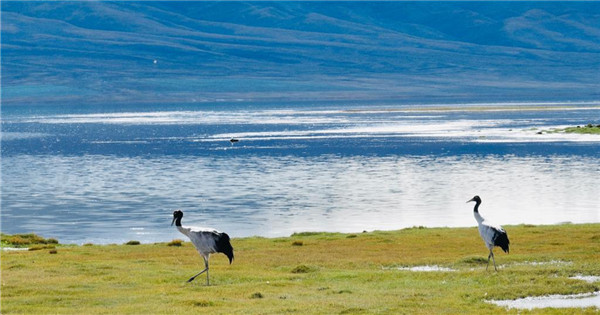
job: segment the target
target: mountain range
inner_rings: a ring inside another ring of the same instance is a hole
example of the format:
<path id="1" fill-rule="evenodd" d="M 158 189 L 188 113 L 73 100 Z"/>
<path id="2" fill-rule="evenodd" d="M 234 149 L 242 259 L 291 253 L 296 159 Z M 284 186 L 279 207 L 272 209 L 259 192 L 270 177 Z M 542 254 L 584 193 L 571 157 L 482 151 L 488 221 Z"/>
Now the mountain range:
<path id="1" fill-rule="evenodd" d="M 427 103 L 452 102 L 587 101 L 600 99 L 600 2 L 594 2 L 322 2 L 288 1 L 240 2 L 34 1 L 22 2 L 2 1 L 1 6 L 2 106 L 103 104 L 186 104 L 191 103 L 300 102 Z"/>

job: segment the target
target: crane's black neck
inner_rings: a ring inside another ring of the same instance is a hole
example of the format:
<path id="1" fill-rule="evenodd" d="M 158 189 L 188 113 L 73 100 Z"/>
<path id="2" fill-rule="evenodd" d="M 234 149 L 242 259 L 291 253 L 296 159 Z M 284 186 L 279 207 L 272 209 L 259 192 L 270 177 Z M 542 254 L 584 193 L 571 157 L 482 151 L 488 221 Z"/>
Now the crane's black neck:
<path id="1" fill-rule="evenodd" d="M 477 213 L 478 213 L 478 209 L 481 203 L 481 201 L 477 200 L 475 205 L 474 208 L 474 212 Z"/>
<path id="2" fill-rule="evenodd" d="M 183 226 L 181 225 L 181 221 L 182 217 L 176 217 L 175 220 L 175 225 L 179 227 Z"/>

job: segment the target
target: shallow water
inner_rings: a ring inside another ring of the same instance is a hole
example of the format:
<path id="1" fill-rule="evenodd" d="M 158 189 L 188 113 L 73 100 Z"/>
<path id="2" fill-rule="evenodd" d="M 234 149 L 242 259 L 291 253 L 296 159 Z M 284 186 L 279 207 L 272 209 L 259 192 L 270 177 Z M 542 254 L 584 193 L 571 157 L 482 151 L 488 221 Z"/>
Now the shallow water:
<path id="1" fill-rule="evenodd" d="M 538 297 L 530 297 L 514 300 L 505 300 L 489 301 L 489 302 L 503 307 L 521 309 L 526 309 L 530 310 L 536 308 L 577 308 L 596 307 L 600 307 L 600 292 L 593 292 L 595 293 L 590 293 L 570 295 L 554 295 Z"/>
<path id="2" fill-rule="evenodd" d="M 18 248 L 6 247 L 2 247 L 1 250 L 6 251 L 26 251 L 29 249 L 27 248 Z"/>
<path id="3" fill-rule="evenodd" d="M 599 282 L 600 282 L 600 276 L 591 276 L 577 275 L 569 278 L 579 280 L 585 281 L 590 283 Z"/>
<path id="4" fill-rule="evenodd" d="M 184 210 L 184 225 L 211 226 L 227 232 L 233 237 L 256 235 L 283 236 L 302 231 L 326 231 L 359 232 L 365 230 L 389 230 L 415 226 L 475 226 L 471 205 L 464 203 L 476 194 L 482 196 L 481 214 L 502 225 L 526 223 L 540 224 L 600 222 L 600 189 L 596 182 L 600 171 L 600 137 L 557 134 L 537 135 L 536 130 L 582 123 L 600 117 L 600 108 L 585 106 L 568 110 L 512 111 L 411 111 L 404 107 L 390 109 L 374 108 L 240 108 L 229 110 L 186 108 L 178 110 L 124 111 L 114 108 L 103 111 L 51 109 L 32 111 L 2 108 L 2 231 L 6 233 L 34 232 L 67 243 L 121 243 L 132 239 L 147 242 L 165 241 L 182 237 L 170 224 L 173 209 Z M 237 137 L 241 141 L 233 145 L 227 140 Z"/>
<path id="5" fill-rule="evenodd" d="M 454 269 L 435 265 L 422 265 L 424 266 L 403 267 L 398 267 L 393 269 L 405 271 L 422 272 L 452 272 L 457 271 Z"/>

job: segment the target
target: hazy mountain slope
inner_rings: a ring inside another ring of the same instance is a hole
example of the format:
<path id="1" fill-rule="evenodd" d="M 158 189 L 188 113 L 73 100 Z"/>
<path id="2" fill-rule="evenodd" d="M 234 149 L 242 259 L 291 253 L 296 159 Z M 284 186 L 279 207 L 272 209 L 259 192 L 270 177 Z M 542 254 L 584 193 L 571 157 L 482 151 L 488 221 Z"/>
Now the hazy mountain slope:
<path id="1" fill-rule="evenodd" d="M 600 98 L 600 4 L 592 2 L 571 3 L 537 2 L 508 3 L 328 2 L 226 2 L 2 2 L 2 93 L 4 105 L 17 104 L 131 102 L 183 103 L 222 100 L 236 101 L 351 100 L 415 102 L 421 101 L 528 100 L 587 100 Z"/>

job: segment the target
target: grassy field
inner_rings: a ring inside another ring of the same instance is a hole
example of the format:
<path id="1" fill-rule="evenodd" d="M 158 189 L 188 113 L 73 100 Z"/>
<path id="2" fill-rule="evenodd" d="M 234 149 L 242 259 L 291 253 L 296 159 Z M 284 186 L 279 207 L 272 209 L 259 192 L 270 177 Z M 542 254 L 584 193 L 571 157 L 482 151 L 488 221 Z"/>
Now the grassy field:
<path id="1" fill-rule="evenodd" d="M 414 228 L 395 231 L 352 234 L 324 233 L 300 233 L 287 238 L 252 238 L 232 239 L 236 257 L 231 266 L 223 254 L 211 257 L 211 286 L 206 287 L 203 275 L 190 284 L 185 280 L 202 269 L 201 259 L 189 241 L 175 247 L 166 244 L 64 246 L 47 244 L 34 251 L 2 251 L 1 314 L 151 314 L 174 313 L 245 314 L 466 314 L 519 313 L 515 310 L 507 310 L 485 302 L 489 299 L 509 299 L 535 295 L 583 293 L 600 290 L 600 282 L 592 283 L 568 278 L 575 275 L 600 275 L 600 224 L 564 225 L 552 226 L 505 226 L 511 241 L 511 254 L 495 250 L 500 272 L 485 269 L 487 251 L 475 228 Z M 398 268 L 421 265 L 435 265 L 457 270 L 442 272 L 415 272 Z M 597 308 L 581 309 L 546 309 L 520 313 L 599 313 Z"/>

